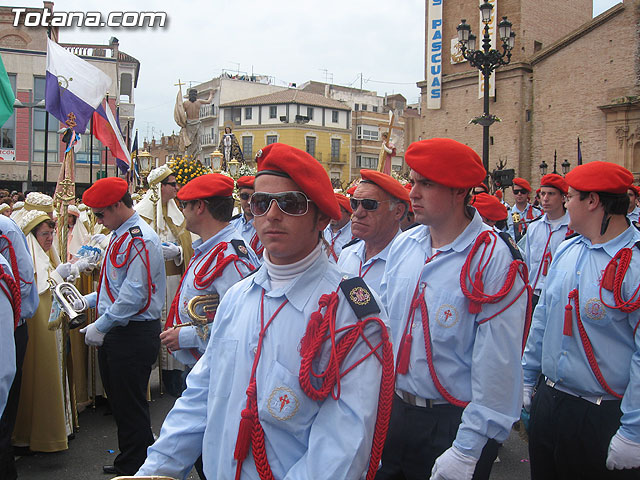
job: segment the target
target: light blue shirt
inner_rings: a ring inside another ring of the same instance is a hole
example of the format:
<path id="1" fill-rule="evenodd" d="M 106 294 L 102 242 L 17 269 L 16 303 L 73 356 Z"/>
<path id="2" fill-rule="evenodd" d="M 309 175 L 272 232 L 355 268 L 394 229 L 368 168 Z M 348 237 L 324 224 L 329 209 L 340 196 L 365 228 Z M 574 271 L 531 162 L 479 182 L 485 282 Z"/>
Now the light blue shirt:
<path id="1" fill-rule="evenodd" d="M 434 367 L 440 382 L 451 395 L 460 400 L 470 402 L 464 410 L 454 445 L 464 453 L 478 459 L 488 437 L 503 443 L 508 436 L 513 423 L 518 419 L 521 407 L 522 371 L 520 364 L 522 339 L 527 299 L 526 292 L 502 313 L 479 326 L 480 321 L 495 314 L 509 305 L 523 288 L 524 283 L 518 276 L 512 289 L 503 300 L 493 304 L 484 304 L 479 315 L 469 313 L 469 301 L 462 292 L 460 284 L 460 273 L 479 233 L 493 230 L 483 223 L 479 214 L 475 212 L 472 221 L 453 242 L 432 252 L 429 227 L 422 225 L 402 233 L 392 244 L 381 286 L 383 302 L 389 312 L 396 356 L 407 321 L 414 291 L 419 281 L 423 286 L 429 318 Z M 432 381 L 426 355 L 421 313 L 418 308 L 413 325 L 410 361 L 408 374 L 397 374 L 396 388 L 429 400 L 444 400 Z M 494 233 L 489 250 L 495 245 L 492 257 L 483 274 L 484 289 L 487 294 L 495 294 L 502 288 L 513 258 L 507 244 Z M 482 247 L 471 263 L 472 276 L 477 270 Z M 441 252 L 425 265 L 426 260 L 437 252 Z"/>
<path id="2" fill-rule="evenodd" d="M 20 277 L 21 301 L 21 318 L 26 319 L 34 316 L 39 304 L 39 297 L 34 281 L 34 269 L 33 260 L 28 248 L 26 238 L 21 229 L 17 226 L 15 222 L 4 215 L 0 215 L 0 232 L 8 237 L 12 244 L 15 254 Z M 0 238 L 0 254 L 5 257 L 9 263 L 11 262 L 6 240 Z M 20 323 L 24 323 L 23 319 Z"/>
<path id="3" fill-rule="evenodd" d="M 337 263 L 337 259 L 340 255 L 344 245 L 352 240 L 351 221 L 349 221 L 340 229 L 335 234 L 330 225 L 326 227 L 323 233 L 324 238 L 330 247 L 332 247 L 336 257 L 329 253 L 329 258 L 332 263 Z"/>
<path id="4" fill-rule="evenodd" d="M 636 222 L 640 221 L 640 207 L 636 206 L 633 211 L 627 214 L 627 218 L 632 222 Z"/>
<path id="5" fill-rule="evenodd" d="M 364 278 L 368 286 L 378 293 L 380 293 L 380 287 L 390 249 L 393 242 L 401 232 L 399 229 L 395 236 L 382 251 L 365 261 L 366 249 L 365 241 L 360 241 L 343 249 L 338 260 L 338 266 L 343 273 L 347 274 L 349 278 L 359 276 Z"/>
<path id="6" fill-rule="evenodd" d="M 250 246 L 252 240 L 257 234 L 254 224 L 254 218 L 247 220 L 243 212 L 239 217 L 235 218 L 230 221 L 231 225 L 233 225 L 240 234 L 245 243 L 246 246 Z"/>
<path id="7" fill-rule="evenodd" d="M 16 372 L 16 359 L 14 333 L 14 322 L 12 306 L 9 299 L 0 288 L 0 311 L 2 314 L 0 317 L 0 417 L 4 411 L 9 392 Z M 8 261 L 2 256 L 0 256 L 0 265 L 6 274 L 13 276 L 11 268 Z M 4 289 L 8 291 L 8 287 L 4 281 L 0 281 Z"/>
<path id="8" fill-rule="evenodd" d="M 266 330 L 256 374 L 259 418 L 265 433 L 266 454 L 275 478 L 293 480 L 326 478 L 339 479 L 358 479 L 368 466 L 375 424 L 382 366 L 373 354 L 342 379 L 339 399 L 328 398 L 317 402 L 308 397 L 300 388 L 299 373 L 301 360 L 299 347 L 312 313 L 317 311 L 320 296 L 338 290 L 340 299 L 336 315 L 336 328 L 354 324 L 357 318 L 338 286 L 341 280 L 340 271 L 322 254 L 312 265 L 285 287 L 272 291 L 266 267 L 230 288 L 219 307 L 206 351 L 187 378 L 187 388 L 165 420 L 159 438 L 149 449 L 147 459 L 136 475 L 165 475 L 184 479 L 201 452 L 206 478 L 229 480 L 235 478 L 236 464 L 234 453 L 241 415 L 246 403 L 246 395 L 260 331 L 260 298 L 264 288 L 264 320 L 265 324 L 286 298 L 288 302 Z M 360 341 L 346 357 L 342 372 L 363 357 L 370 349 Z M 259 479 L 251 451 L 242 465 L 242 479 Z M 379 342 L 379 331 L 370 323 L 365 332 L 372 343 Z M 321 357 L 326 363 L 329 352 L 326 342 Z M 379 318 L 387 321 L 383 311 Z M 322 371 L 322 363 L 315 370 Z"/>
<path id="9" fill-rule="evenodd" d="M 180 294 L 178 313 L 182 324 L 191 322 L 187 308 L 189 301 L 194 297 L 201 295 L 218 294 L 221 301 L 228 289 L 252 271 L 243 261 L 257 268 L 260 264 L 253 250 L 246 246 L 248 257 L 241 256 L 237 262 L 228 264 L 221 275 L 214 280 L 208 288 L 198 290 L 194 285 L 196 268 L 203 268 L 199 261 L 203 259 L 205 254 L 214 249 L 222 242 L 228 242 L 227 247 L 224 251 L 224 256 L 234 255 L 242 255 L 242 252 L 237 252 L 231 244 L 231 240 L 244 240 L 239 233 L 232 225 L 228 225 L 204 243 L 200 238 L 193 243 L 194 254 L 188 268 L 183 277 Z M 200 354 L 204 353 L 209 337 L 209 325 L 205 328 L 193 326 L 179 328 L 179 344 L 182 349 L 172 352 L 176 359 L 186 365 L 192 366 L 196 363 L 197 359 L 189 349 L 196 349 Z M 207 271 L 211 272 L 216 266 L 215 260 Z"/>
<path id="10" fill-rule="evenodd" d="M 635 442 L 640 442 L 640 329 L 634 334 L 634 329 L 640 318 L 640 310 L 628 314 L 621 311 L 604 306 L 600 299 L 599 281 L 609 261 L 622 248 L 632 248 L 633 256 L 622 285 L 622 295 L 624 299 L 631 299 L 640 282 L 640 252 L 634 245 L 640 238 L 640 232 L 632 226 L 607 243 L 594 245 L 582 235 L 561 243 L 554 258 L 535 312 L 523 359 L 525 384 L 535 384 L 541 372 L 559 386 L 577 395 L 611 398 L 597 380 L 588 363 L 577 325 L 575 304 L 572 299 L 572 336 L 563 335 L 565 309 L 569 292 L 578 287 L 581 318 L 603 376 L 610 388 L 623 396 L 621 407 L 622 413 L 620 432 L 623 436 Z M 612 292 L 602 288 L 602 298 L 607 305 L 615 305 Z"/>
<path id="11" fill-rule="evenodd" d="M 568 230 L 569 218 L 568 212 L 565 213 L 558 223 L 553 227 L 546 214 L 538 220 L 530 224 L 525 234 L 518 244 L 529 271 L 529 282 L 532 287 L 536 295 L 540 295 L 546 277 L 543 273 L 542 265 L 543 263 L 543 256 L 547 251 L 551 253 L 551 260 L 560 243 L 564 241 Z"/>
<path id="12" fill-rule="evenodd" d="M 125 326 L 131 321 L 152 321 L 160 318 L 165 299 L 165 288 L 166 280 L 164 260 L 159 237 L 135 211 L 132 216 L 111 234 L 111 240 L 102 268 L 106 269 L 101 287 L 98 308 L 99 317 L 96 321 L 96 328 L 106 334 L 114 327 Z M 123 263 L 128 245 L 132 242 L 130 230 L 133 226 L 139 228 L 146 247 L 151 276 L 151 302 L 145 311 L 138 313 L 146 304 L 149 290 L 147 275 L 146 258 L 142 242 L 136 237 L 127 263 L 119 269 L 111 263 L 110 256 L 113 246 L 122 235 L 129 235 L 121 246 L 116 260 L 118 264 Z M 85 296 L 91 308 L 96 306 L 97 292 Z M 111 301 L 106 289 L 107 278 L 115 302 Z M 142 255 L 136 255 L 136 244 L 142 251 Z"/>
<path id="13" fill-rule="evenodd" d="M 507 232 L 511 237 L 515 239 L 514 228 L 513 214 L 517 212 L 520 216 L 521 222 L 525 221 L 524 230 L 527 230 L 531 224 L 525 222 L 530 222 L 532 219 L 527 218 L 527 214 L 531 209 L 533 218 L 534 219 L 542 215 L 542 211 L 536 207 L 531 204 L 527 204 L 524 211 L 520 211 L 515 203 L 511 208 L 507 217 Z"/>

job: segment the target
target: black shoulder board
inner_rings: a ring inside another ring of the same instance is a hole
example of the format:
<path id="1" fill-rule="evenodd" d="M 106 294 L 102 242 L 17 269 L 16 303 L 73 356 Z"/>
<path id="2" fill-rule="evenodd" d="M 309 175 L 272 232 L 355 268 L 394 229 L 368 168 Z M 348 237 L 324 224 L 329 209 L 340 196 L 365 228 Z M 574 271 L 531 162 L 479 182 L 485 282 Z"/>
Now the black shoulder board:
<path id="1" fill-rule="evenodd" d="M 579 233 L 575 232 L 573 233 L 565 236 L 565 240 L 568 240 L 576 237 L 580 235 Z"/>
<path id="2" fill-rule="evenodd" d="M 238 239 L 234 239 L 229 243 L 231 243 L 235 250 L 239 258 L 240 257 L 248 258 L 248 252 L 247 248 L 242 240 Z"/>
<path id="3" fill-rule="evenodd" d="M 640 222 L 635 221 L 631 223 L 634 225 L 639 231 L 640 229 Z M 0 233 L 1 235 L 1 231 Z"/>
<path id="4" fill-rule="evenodd" d="M 242 213 L 239 213 L 237 214 L 233 216 L 232 216 L 231 220 L 233 220 L 237 219 L 241 217 Z"/>
<path id="5" fill-rule="evenodd" d="M 540 215 L 533 219 L 528 221 L 528 223 L 532 223 L 537 221 L 543 218 L 543 215 Z"/>
<path id="6" fill-rule="evenodd" d="M 378 314 L 380 310 L 369 288 L 361 277 L 354 277 L 354 278 L 343 280 L 340 284 L 340 288 L 347 299 L 351 307 L 358 318 L 364 318 L 373 314 Z"/>
<path id="7" fill-rule="evenodd" d="M 129 230 L 131 237 L 143 237 L 143 235 L 140 227 L 138 226 L 134 226 L 129 229 Z"/>
<path id="8" fill-rule="evenodd" d="M 636 242 L 634 246 L 636 246 L 640 251 L 640 241 Z"/>
<path id="9" fill-rule="evenodd" d="M 514 240 L 508 233 L 504 232 L 499 232 L 498 234 L 507 245 L 511 252 L 512 256 L 514 260 L 523 260 L 522 256 Z"/>
<path id="10" fill-rule="evenodd" d="M 342 248 L 344 249 L 357 243 L 361 241 L 361 239 L 356 237 L 355 237 L 353 239 L 344 245 L 343 246 Z"/>

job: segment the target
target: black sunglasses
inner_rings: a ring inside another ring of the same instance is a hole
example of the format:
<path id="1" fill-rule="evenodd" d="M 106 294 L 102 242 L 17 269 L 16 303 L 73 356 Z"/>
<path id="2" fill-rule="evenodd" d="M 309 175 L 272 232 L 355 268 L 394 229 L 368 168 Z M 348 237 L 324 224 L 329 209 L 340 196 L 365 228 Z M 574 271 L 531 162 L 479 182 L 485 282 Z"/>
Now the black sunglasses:
<path id="1" fill-rule="evenodd" d="M 300 216 L 305 215 L 308 211 L 308 203 L 311 202 L 303 192 L 295 191 L 286 191 L 288 192 L 274 193 L 256 192 L 251 195 L 250 204 L 251 213 L 255 216 L 262 216 L 266 214 L 270 208 L 273 201 L 275 201 L 282 212 L 292 216 Z"/>
<path id="2" fill-rule="evenodd" d="M 251 196 L 250 194 L 246 193 L 240 193 L 239 196 L 240 199 L 245 201 L 249 199 Z"/>
<path id="3" fill-rule="evenodd" d="M 515 195 L 522 194 L 527 194 L 528 192 L 527 190 L 521 189 L 518 190 L 514 189 L 513 192 Z"/>
<path id="4" fill-rule="evenodd" d="M 374 211 L 378 208 L 380 203 L 389 202 L 389 200 L 379 201 L 372 199 L 360 199 L 350 198 L 350 204 L 353 211 L 357 210 L 359 205 L 362 205 L 363 209 L 370 211 Z"/>

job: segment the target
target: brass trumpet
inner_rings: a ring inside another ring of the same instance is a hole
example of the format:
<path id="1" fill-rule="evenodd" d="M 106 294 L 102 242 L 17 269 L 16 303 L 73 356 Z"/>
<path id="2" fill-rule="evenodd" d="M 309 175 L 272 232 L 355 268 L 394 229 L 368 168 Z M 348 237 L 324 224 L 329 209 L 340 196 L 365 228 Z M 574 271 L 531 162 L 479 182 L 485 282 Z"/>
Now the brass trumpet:
<path id="1" fill-rule="evenodd" d="M 87 318 L 86 312 L 89 307 L 83 296 L 74 285 L 68 282 L 61 282 L 55 285 L 50 279 L 51 290 L 56 300 L 69 319 L 69 327 L 73 329 L 78 327 L 85 323 Z M 81 304 L 81 309 L 74 308 L 74 303 L 78 303 L 78 300 Z"/>
<path id="2" fill-rule="evenodd" d="M 212 322 L 219 303 L 219 295 L 217 294 L 199 295 L 190 299 L 187 305 L 187 312 L 192 321 L 184 324 L 175 325 L 174 328 L 178 328 L 188 326 L 203 326 Z"/>

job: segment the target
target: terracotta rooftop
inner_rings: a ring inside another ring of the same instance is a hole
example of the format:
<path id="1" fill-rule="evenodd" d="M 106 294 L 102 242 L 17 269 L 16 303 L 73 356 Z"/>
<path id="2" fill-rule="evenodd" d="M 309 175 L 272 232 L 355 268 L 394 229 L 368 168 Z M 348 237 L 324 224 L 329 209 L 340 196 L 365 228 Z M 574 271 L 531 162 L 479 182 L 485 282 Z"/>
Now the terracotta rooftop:
<path id="1" fill-rule="evenodd" d="M 297 104 L 330 108 L 334 109 L 351 110 L 349 106 L 342 102 L 316 94 L 306 92 L 295 89 L 289 89 L 273 93 L 227 103 L 219 105 L 222 107 L 245 106 L 267 105 L 286 104 Z"/>

